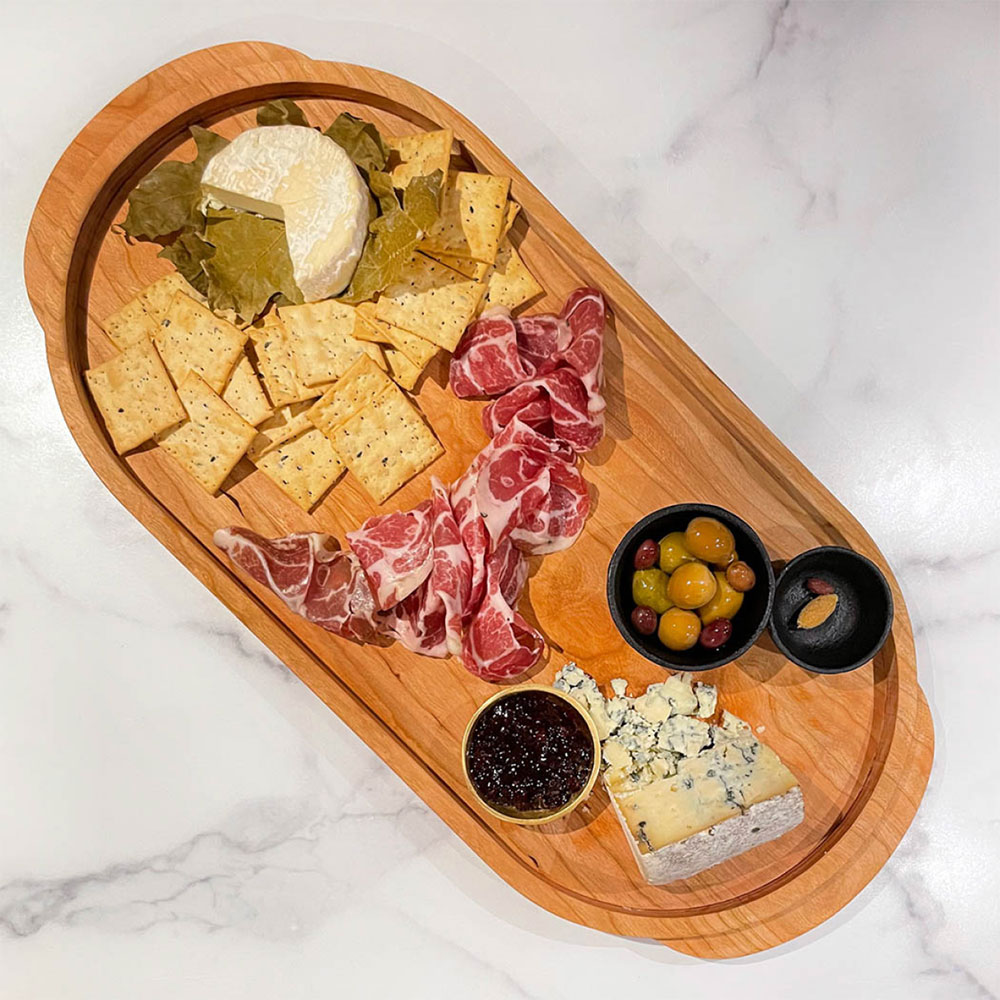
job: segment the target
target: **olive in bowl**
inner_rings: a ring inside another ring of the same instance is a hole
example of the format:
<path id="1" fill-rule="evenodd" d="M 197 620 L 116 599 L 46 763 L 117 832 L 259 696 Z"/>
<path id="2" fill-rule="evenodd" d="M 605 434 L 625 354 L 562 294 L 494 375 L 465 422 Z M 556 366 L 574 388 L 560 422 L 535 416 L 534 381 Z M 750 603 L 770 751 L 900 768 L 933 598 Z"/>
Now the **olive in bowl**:
<path id="1" fill-rule="evenodd" d="M 746 522 L 723 508 L 705 504 L 678 504 L 649 514 L 626 533 L 610 559 L 607 580 L 607 598 L 614 623 L 627 642 L 644 657 L 667 669 L 694 671 L 713 669 L 740 657 L 755 643 L 769 620 L 774 591 L 774 578 L 770 560 L 760 538 Z M 654 544 L 658 551 L 656 562 L 649 564 Z"/>

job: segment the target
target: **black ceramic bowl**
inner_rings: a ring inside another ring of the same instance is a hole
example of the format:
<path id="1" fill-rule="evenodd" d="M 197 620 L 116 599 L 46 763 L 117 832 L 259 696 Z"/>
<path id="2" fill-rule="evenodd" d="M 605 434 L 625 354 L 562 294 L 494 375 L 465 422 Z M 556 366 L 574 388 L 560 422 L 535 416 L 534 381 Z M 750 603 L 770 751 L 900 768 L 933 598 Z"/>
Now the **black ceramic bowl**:
<path id="1" fill-rule="evenodd" d="M 777 648 L 791 661 L 812 672 L 830 674 L 852 671 L 870 661 L 882 647 L 890 631 L 893 618 L 893 602 L 891 592 L 883 574 L 867 557 L 847 548 L 828 546 L 805 551 L 789 561 L 780 574 L 776 586 L 770 633 Z M 795 622 L 801 608 L 814 596 L 806 587 L 806 581 L 814 576 L 831 584 L 838 597 L 837 609 L 823 624 L 812 629 L 796 629 Z"/>
<path id="2" fill-rule="evenodd" d="M 741 656 L 757 641 L 769 618 L 774 590 L 774 577 L 769 557 L 759 537 L 742 519 L 720 507 L 704 504 L 678 504 L 651 513 L 638 522 L 621 540 L 610 560 L 607 579 L 607 598 L 613 621 L 629 645 L 646 658 L 668 670 L 702 671 L 719 667 Z M 696 515 L 717 518 L 733 532 L 739 558 L 748 563 L 756 575 L 755 587 L 746 593 L 741 609 L 732 619 L 733 633 L 724 645 L 713 650 L 697 645 L 688 651 L 678 652 L 665 648 L 655 635 L 643 636 L 632 627 L 630 616 L 634 606 L 631 593 L 634 553 L 643 540 L 650 538 L 658 541 L 670 532 L 684 530 Z"/>

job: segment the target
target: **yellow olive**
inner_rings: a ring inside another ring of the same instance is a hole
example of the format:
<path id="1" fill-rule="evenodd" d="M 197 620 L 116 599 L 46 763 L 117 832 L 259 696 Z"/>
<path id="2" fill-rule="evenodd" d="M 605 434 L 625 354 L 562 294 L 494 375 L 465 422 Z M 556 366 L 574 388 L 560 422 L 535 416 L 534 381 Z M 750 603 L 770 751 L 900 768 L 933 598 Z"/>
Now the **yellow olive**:
<path id="1" fill-rule="evenodd" d="M 695 562 L 695 557 L 689 552 L 686 545 L 684 532 L 676 531 L 668 534 L 659 542 L 659 565 L 662 570 L 668 573 L 674 573 L 681 564 Z"/>
<path id="2" fill-rule="evenodd" d="M 684 563 L 671 575 L 667 588 L 667 597 L 679 608 L 692 609 L 701 607 L 712 599 L 717 589 L 716 579 L 711 570 L 701 562 Z"/>
<path id="3" fill-rule="evenodd" d="M 668 576 L 661 570 L 654 568 L 634 571 L 632 578 L 632 597 L 635 604 L 649 607 L 659 615 L 673 606 L 672 602 L 668 597 Z"/>
<path id="4" fill-rule="evenodd" d="M 735 549 L 735 542 L 732 532 L 721 522 L 714 518 L 699 516 L 690 521 L 684 536 L 687 549 L 697 558 L 707 562 L 723 566 L 727 565 Z"/>
<path id="5" fill-rule="evenodd" d="M 697 643 L 701 630 L 701 623 L 697 615 L 692 611 L 675 608 L 670 609 L 661 616 L 658 628 L 658 636 L 663 645 L 674 651 L 684 651 L 690 649 Z"/>
<path id="6" fill-rule="evenodd" d="M 716 571 L 714 575 L 717 582 L 717 587 L 714 597 L 706 604 L 697 610 L 704 626 L 720 618 L 732 619 L 742 606 L 744 594 L 734 589 L 727 579 L 724 571 Z"/>

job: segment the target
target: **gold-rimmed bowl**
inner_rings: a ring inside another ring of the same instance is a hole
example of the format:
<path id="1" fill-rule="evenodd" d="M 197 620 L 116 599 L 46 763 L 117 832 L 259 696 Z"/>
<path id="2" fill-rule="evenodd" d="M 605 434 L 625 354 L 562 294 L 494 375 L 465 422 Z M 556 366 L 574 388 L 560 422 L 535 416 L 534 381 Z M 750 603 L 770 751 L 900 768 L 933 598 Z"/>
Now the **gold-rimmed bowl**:
<path id="1" fill-rule="evenodd" d="M 522 684 L 501 690 L 483 702 L 473 714 L 466 726 L 461 745 L 462 768 L 466 783 L 480 808 L 497 819 L 522 825 L 539 825 L 557 820 L 569 814 L 589 797 L 600 771 L 601 757 L 600 740 L 594 723 L 587 711 L 568 695 L 552 687 L 536 684 Z M 588 779 L 582 788 L 562 806 L 555 810 L 523 812 L 498 808 L 485 800 L 470 777 L 467 754 L 469 738 L 477 722 L 486 711 L 501 700 L 517 697 L 526 692 L 540 692 L 564 702 L 583 720 L 592 742 L 592 762 Z"/>

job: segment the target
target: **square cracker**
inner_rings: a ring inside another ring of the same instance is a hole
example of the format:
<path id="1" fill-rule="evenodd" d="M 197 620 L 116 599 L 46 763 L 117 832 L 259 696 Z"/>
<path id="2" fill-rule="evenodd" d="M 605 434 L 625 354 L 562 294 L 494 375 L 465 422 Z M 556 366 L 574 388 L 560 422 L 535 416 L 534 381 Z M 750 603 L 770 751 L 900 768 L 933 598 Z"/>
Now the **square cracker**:
<path id="1" fill-rule="evenodd" d="M 184 422 L 157 436 L 158 443 L 210 493 L 214 495 L 247 450 L 256 435 L 256 429 L 225 403 L 197 373 L 191 371 L 177 388 L 188 417 Z"/>
<path id="2" fill-rule="evenodd" d="M 434 259 L 442 263 L 466 277 L 478 281 L 483 279 L 489 271 L 491 266 L 489 263 L 468 258 L 458 257 L 445 254 L 433 254 Z"/>
<path id="3" fill-rule="evenodd" d="M 85 373 L 87 383 L 118 454 L 122 454 L 146 442 L 156 434 L 186 418 L 186 412 L 162 361 L 148 337 L 125 348 L 119 355 Z"/>
<path id="4" fill-rule="evenodd" d="M 331 382 L 341 377 L 362 353 L 367 353 L 376 364 L 385 365 L 377 345 L 360 341 L 353 337 L 357 316 L 353 306 L 332 299 L 314 303 L 281 307 L 277 312 L 285 325 L 298 379 L 304 385 L 313 386 Z"/>
<path id="5" fill-rule="evenodd" d="M 257 427 L 257 433 L 247 451 L 247 457 L 255 463 L 263 455 L 313 426 L 308 416 L 311 403 L 307 401 L 291 404 L 279 409 Z"/>
<path id="6" fill-rule="evenodd" d="M 420 254 L 414 254 L 401 281 L 386 287 L 376 304 L 375 316 L 379 319 L 400 327 L 450 351 L 454 350 L 468 324 L 475 315 L 485 289 L 484 283 L 470 280 L 438 262 Z"/>
<path id="7" fill-rule="evenodd" d="M 329 436 L 333 430 L 377 397 L 391 384 L 391 379 L 366 356 L 362 355 L 351 367 L 308 411 L 308 418 L 314 425 Z"/>
<path id="8" fill-rule="evenodd" d="M 425 339 L 402 328 L 377 318 L 375 303 L 363 303 L 357 307 L 359 317 L 362 321 L 359 325 L 358 329 L 371 329 L 376 331 L 373 336 L 379 343 L 388 344 L 405 354 L 413 364 L 422 371 L 439 350 L 438 346 Z"/>
<path id="9" fill-rule="evenodd" d="M 419 249 L 433 256 L 439 254 L 473 259 L 491 264 L 495 257 L 504 230 L 510 178 L 472 172 L 451 173 L 445 186 L 439 220 L 418 244 Z"/>
<path id="10" fill-rule="evenodd" d="M 346 465 L 378 503 L 382 503 L 410 479 L 429 465 L 443 453 L 443 449 L 418 412 L 399 388 L 392 384 L 367 406 L 360 410 L 333 431 L 331 440 Z"/>
<path id="11" fill-rule="evenodd" d="M 484 298 L 483 307 L 502 306 L 513 309 L 535 297 L 543 291 L 542 287 L 532 275 L 506 236 L 501 244 L 496 260 L 486 279 L 486 293 Z"/>
<path id="12" fill-rule="evenodd" d="M 415 365 L 405 353 L 392 346 L 384 348 L 384 352 L 392 379 L 401 387 L 408 390 L 413 390 L 423 371 L 423 367 Z"/>
<path id="13" fill-rule="evenodd" d="M 222 392 L 234 367 L 243 353 L 243 348 L 248 336 L 247 332 L 216 316 L 205 306 L 181 292 L 175 292 L 165 315 L 153 340 L 175 384 L 180 385 L 190 371 L 196 372 L 216 394 Z"/>
<path id="14" fill-rule="evenodd" d="M 145 337 L 154 339 L 160 323 L 166 314 L 174 294 L 180 291 L 201 302 L 206 301 L 197 290 L 193 288 L 179 272 L 173 271 L 158 279 L 141 291 L 138 295 L 101 323 L 102 327 L 116 346 L 122 350 Z"/>
<path id="15" fill-rule="evenodd" d="M 257 425 L 274 413 L 249 358 L 245 353 L 237 363 L 222 394 L 223 400 L 252 425 Z"/>
<path id="16" fill-rule="evenodd" d="M 327 491 L 344 473 L 345 467 L 331 442 L 320 430 L 314 427 L 309 428 L 265 453 L 255 461 L 256 467 L 266 475 L 307 513 L 319 502 Z"/>
<path id="17" fill-rule="evenodd" d="M 429 175 L 440 168 L 442 175 L 442 187 L 447 181 L 453 137 L 451 128 L 409 135 L 386 138 L 386 143 L 398 156 L 400 162 L 389 171 L 395 188 L 405 189 L 412 178 Z"/>
<path id="18" fill-rule="evenodd" d="M 323 386 L 306 386 L 299 380 L 292 353 L 291 342 L 286 326 L 276 313 L 271 312 L 265 317 L 259 326 L 251 327 L 249 332 L 253 343 L 258 365 L 267 394 L 273 407 L 280 407 L 305 400 L 311 400 L 322 394 Z"/>
<path id="19" fill-rule="evenodd" d="M 512 227 L 521 209 L 520 204 L 513 200 L 508 200 L 503 228 L 503 236 L 507 235 Z"/>

